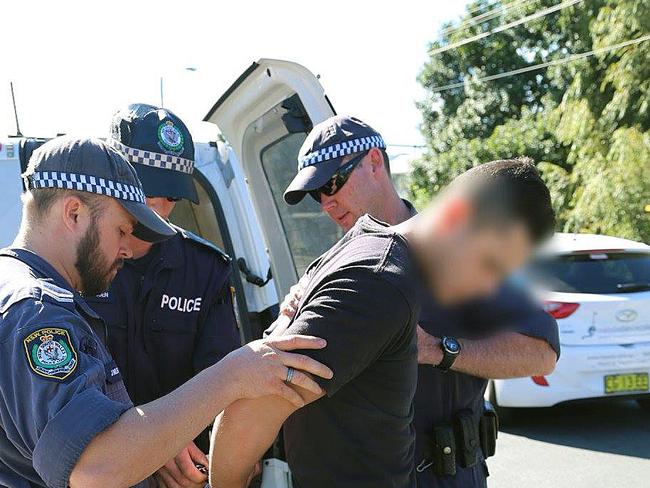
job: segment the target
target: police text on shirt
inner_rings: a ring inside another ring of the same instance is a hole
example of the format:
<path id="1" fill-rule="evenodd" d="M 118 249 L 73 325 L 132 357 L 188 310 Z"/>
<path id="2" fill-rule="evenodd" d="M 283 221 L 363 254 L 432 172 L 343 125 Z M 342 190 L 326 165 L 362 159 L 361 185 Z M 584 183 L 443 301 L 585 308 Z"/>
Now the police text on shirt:
<path id="1" fill-rule="evenodd" d="M 161 301 L 161 308 L 167 307 L 168 309 L 177 311 L 190 313 L 193 312 L 197 312 L 201 310 L 202 297 L 190 298 L 171 296 L 163 293 Z"/>

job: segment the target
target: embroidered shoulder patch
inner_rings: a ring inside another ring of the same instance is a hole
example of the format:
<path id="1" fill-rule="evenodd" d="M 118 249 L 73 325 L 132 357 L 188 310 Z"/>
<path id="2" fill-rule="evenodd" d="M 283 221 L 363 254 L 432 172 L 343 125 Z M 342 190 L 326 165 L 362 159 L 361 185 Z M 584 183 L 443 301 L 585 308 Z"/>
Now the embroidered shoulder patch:
<path id="1" fill-rule="evenodd" d="M 42 328 L 30 334 L 23 340 L 29 366 L 37 374 L 44 377 L 59 380 L 63 380 L 70 376 L 76 368 L 78 363 L 77 354 L 72 344 L 68 331 L 64 329 L 52 327 L 50 328 Z"/>

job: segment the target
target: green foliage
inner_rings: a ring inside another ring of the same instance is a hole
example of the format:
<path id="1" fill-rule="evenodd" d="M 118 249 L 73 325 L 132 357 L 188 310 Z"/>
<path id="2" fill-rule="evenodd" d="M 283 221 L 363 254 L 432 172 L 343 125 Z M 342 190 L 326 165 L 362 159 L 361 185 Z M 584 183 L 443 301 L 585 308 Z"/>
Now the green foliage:
<path id="1" fill-rule="evenodd" d="M 417 104 L 423 115 L 422 130 L 429 148 L 422 159 L 416 163 L 411 182 L 411 197 L 421 206 L 457 175 L 475 165 L 491 160 L 526 155 L 535 159 L 550 189 L 558 217 L 558 230 L 606 233 L 646 241 L 650 241 L 650 214 L 644 213 L 644 206 L 650 202 L 650 41 L 596 54 L 580 60 L 490 81 L 480 81 L 481 77 L 518 69 L 638 38 L 650 33 L 650 3 L 646 0 L 586 0 L 547 16 L 438 54 L 432 54 L 419 76 L 419 81 L 428 92 L 428 97 Z M 512 8 L 489 20 L 463 29 L 446 30 L 441 39 L 430 44 L 431 49 L 454 43 L 558 3 L 554 0 L 535 0 L 531 2 L 476 0 L 468 5 L 468 11 L 480 7 L 485 11 L 512 4 Z M 437 92 L 436 87 L 463 82 L 465 86 Z"/>

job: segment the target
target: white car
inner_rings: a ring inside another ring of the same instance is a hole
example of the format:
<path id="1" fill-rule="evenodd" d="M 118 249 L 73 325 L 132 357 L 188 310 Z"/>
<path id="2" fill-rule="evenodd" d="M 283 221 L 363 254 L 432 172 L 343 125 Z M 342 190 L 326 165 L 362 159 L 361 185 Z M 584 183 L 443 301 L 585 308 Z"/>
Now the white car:
<path id="1" fill-rule="evenodd" d="M 540 292 L 547 312 L 557 319 L 561 346 L 561 357 L 554 372 L 550 376 L 493 381 L 490 398 L 502 407 L 546 407 L 574 400 L 623 397 L 636 398 L 641 406 L 650 408 L 649 374 L 650 370 L 650 246 L 634 241 L 608 236 L 588 234 L 558 234 L 522 274 L 525 280 Z"/>

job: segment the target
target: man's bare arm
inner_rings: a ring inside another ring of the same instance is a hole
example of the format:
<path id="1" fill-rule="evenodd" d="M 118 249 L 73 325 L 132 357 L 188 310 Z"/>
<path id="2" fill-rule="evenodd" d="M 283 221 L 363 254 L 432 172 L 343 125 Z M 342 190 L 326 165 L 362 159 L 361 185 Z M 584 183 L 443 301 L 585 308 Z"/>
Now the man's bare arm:
<path id="1" fill-rule="evenodd" d="M 549 343 L 542 339 L 532 337 L 516 332 L 505 332 L 485 339 L 477 340 L 460 339 L 462 350 L 451 369 L 463 373 L 488 379 L 502 379 L 551 374 L 554 369 L 558 356 Z M 418 346 L 419 350 L 418 359 L 421 364 L 427 364 L 438 365 L 442 359 L 442 351 L 439 345 L 440 339 L 428 334 L 418 326 Z"/>
<path id="2" fill-rule="evenodd" d="M 285 420 L 299 408 L 278 395 L 259 398 L 239 400 L 231 405 L 217 417 L 213 427 L 210 454 L 210 485 L 214 488 L 242 488 L 246 486 L 249 476 L 256 464 L 272 444 Z M 323 396 L 322 392 L 318 395 L 300 388 L 296 388 L 308 404 Z"/>
<path id="3" fill-rule="evenodd" d="M 286 350 L 323 347 L 324 342 L 292 336 L 254 342 L 237 350 L 212 367 L 208 368 L 168 395 L 142 406 L 129 409 L 110 427 L 95 437 L 82 453 L 71 474 L 70 486 L 88 488 L 112 486 L 117 487 L 129 487 L 146 478 L 179 452 L 189 441 L 198 435 L 221 410 L 237 399 L 272 394 L 280 395 L 287 399 L 287 403 L 302 406 L 304 401 L 296 391 L 284 384 L 288 366 L 328 378 L 333 374 L 328 368 L 305 356 L 283 352 Z M 303 380 L 308 376 L 297 371 L 293 379 L 309 387 L 313 386 Z"/>

